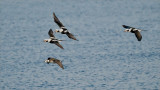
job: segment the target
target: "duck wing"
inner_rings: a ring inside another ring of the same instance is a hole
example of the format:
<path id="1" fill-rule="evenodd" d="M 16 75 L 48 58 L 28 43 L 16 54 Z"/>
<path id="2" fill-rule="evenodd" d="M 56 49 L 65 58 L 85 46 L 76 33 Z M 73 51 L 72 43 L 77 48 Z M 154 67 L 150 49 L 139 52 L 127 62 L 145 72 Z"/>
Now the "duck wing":
<path id="1" fill-rule="evenodd" d="M 56 63 L 63 69 L 64 69 L 63 65 L 61 61 L 57 59 L 56 60 L 55 58 L 54 63 Z"/>
<path id="2" fill-rule="evenodd" d="M 125 28 L 128 29 L 133 28 L 134 30 L 134 27 L 132 27 L 125 25 L 121 25 Z"/>
<path id="3" fill-rule="evenodd" d="M 59 45 L 61 44 L 57 41 L 56 43 L 53 43 L 62 49 L 64 49 L 62 45 Z"/>
<path id="4" fill-rule="evenodd" d="M 60 21 L 55 14 L 54 12 L 53 15 L 54 21 L 60 28 L 63 27 L 65 26 L 60 22 Z"/>
<path id="5" fill-rule="evenodd" d="M 65 34 L 70 38 L 74 40 L 77 40 L 78 41 L 74 36 L 73 34 L 69 33 Z"/>
<path id="6" fill-rule="evenodd" d="M 136 37 L 138 41 L 141 41 L 142 37 L 142 36 L 138 30 L 134 32 Z"/>
<path id="7" fill-rule="evenodd" d="M 51 38 L 55 38 L 55 37 L 51 28 L 48 33 L 48 34 L 50 37 Z"/>

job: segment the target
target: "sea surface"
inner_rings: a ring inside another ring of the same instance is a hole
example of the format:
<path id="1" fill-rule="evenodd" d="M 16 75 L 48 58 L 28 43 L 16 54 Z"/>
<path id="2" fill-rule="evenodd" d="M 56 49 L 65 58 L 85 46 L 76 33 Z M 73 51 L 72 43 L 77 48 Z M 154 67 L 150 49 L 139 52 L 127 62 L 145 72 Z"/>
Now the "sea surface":
<path id="1" fill-rule="evenodd" d="M 0 0 L 0 90 L 160 90 L 160 18 L 160 0 Z M 66 41 L 60 42 L 60 44 L 64 47 L 64 51 L 55 45 L 43 42 L 43 40 L 49 38 L 48 33 L 50 28 L 54 30 L 59 28 L 54 21 L 52 16 L 53 11 L 64 25 L 79 41 L 77 41 L 70 39 L 65 35 L 59 33 L 55 33 L 55 37 Z M 148 31 L 142 31 L 142 41 L 137 41 L 135 35 L 124 31 L 122 25 L 126 25 Z M 60 68 L 57 64 L 47 64 L 43 61 L 49 57 L 53 57 L 61 60 L 64 66 L 64 70 Z"/>

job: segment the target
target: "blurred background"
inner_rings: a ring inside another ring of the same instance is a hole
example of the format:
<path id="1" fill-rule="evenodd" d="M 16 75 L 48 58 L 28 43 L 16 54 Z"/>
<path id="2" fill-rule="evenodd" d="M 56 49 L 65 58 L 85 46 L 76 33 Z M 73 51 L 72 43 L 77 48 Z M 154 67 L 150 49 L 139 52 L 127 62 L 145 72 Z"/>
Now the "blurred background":
<path id="1" fill-rule="evenodd" d="M 160 90 L 160 16 L 160 0 L 26 0 L 0 0 L 0 89 L 3 90 L 71 90 Z M 54 30 L 59 28 L 54 21 L 52 15 L 53 11 L 64 25 L 79 41 L 77 41 L 70 39 L 65 35 L 57 33 L 55 34 L 56 38 L 66 40 L 66 41 L 59 43 L 65 48 L 63 50 L 54 45 L 48 43 L 44 43 L 43 40 L 49 38 L 48 33 L 50 28 Z M 142 36 L 142 41 L 138 41 L 133 33 L 125 33 L 122 25 L 126 25 L 141 29 L 148 30 L 148 31 L 141 32 Z M 56 64 L 47 64 L 43 61 L 49 57 L 53 57 L 61 60 L 64 66 L 64 71 Z"/>

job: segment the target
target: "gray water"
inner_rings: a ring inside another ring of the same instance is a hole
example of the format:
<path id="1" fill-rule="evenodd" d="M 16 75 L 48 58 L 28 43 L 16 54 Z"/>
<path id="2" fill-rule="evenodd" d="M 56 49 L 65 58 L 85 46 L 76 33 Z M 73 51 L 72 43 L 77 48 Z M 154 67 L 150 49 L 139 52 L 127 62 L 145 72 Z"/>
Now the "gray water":
<path id="1" fill-rule="evenodd" d="M 0 90 L 159 90 L 160 88 L 160 16 L 160 0 L 0 0 Z M 63 50 L 54 45 L 48 43 L 44 43 L 43 40 L 49 38 L 48 33 L 50 28 L 55 29 L 60 28 L 54 23 L 52 14 L 54 11 L 60 20 L 79 41 L 77 41 L 70 39 L 65 35 L 55 33 L 56 38 L 66 40 L 60 44 L 66 49 Z M 123 32 L 124 28 L 121 25 L 127 25 L 146 30 L 141 32 L 142 36 L 142 42 L 137 41 L 135 35 L 131 33 L 127 33 Z M 53 57 L 63 61 L 64 70 L 55 64 L 47 64 L 43 61 L 49 57 Z"/>

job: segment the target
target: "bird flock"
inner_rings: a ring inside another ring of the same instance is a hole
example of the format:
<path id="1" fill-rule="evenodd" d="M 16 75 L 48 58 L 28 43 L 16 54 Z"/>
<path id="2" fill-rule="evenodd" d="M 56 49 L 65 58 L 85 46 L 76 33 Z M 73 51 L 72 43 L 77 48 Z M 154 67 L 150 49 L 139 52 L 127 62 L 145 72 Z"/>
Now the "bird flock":
<path id="1" fill-rule="evenodd" d="M 64 49 L 63 47 L 60 43 L 61 41 L 65 41 L 63 40 L 58 39 L 54 36 L 54 32 L 56 33 L 66 34 L 68 37 L 68 38 L 78 41 L 73 34 L 69 32 L 67 28 L 63 25 L 57 17 L 53 11 L 53 15 L 54 21 L 59 27 L 59 29 L 55 29 L 55 31 L 54 31 L 51 29 L 48 31 L 48 35 L 51 37 L 48 39 L 44 39 L 44 42 L 46 42 L 57 45 L 59 48 Z M 129 32 L 134 33 L 138 41 L 141 41 L 142 39 L 142 35 L 139 33 L 142 31 L 146 31 L 144 30 L 143 30 L 132 27 L 125 25 L 121 25 L 125 28 L 124 32 Z M 63 70 L 64 68 L 62 62 L 62 61 L 55 58 L 53 58 L 49 57 L 48 59 L 43 62 L 46 62 L 47 64 L 51 63 L 55 63 L 59 65 Z"/>
<path id="2" fill-rule="evenodd" d="M 51 29 L 49 30 L 48 35 L 51 37 L 48 39 L 44 39 L 44 42 L 46 42 L 57 45 L 59 48 L 64 49 L 63 47 L 60 43 L 61 41 L 65 41 L 63 40 L 58 39 L 54 36 L 54 32 L 57 33 L 65 34 L 71 39 L 78 41 L 73 34 L 69 32 L 67 28 L 65 28 L 65 27 L 60 21 L 55 14 L 54 12 L 53 14 L 54 22 L 58 25 L 60 29 L 56 29 L 53 33 L 53 30 Z M 46 60 L 44 61 L 48 64 L 51 63 L 55 63 L 59 65 L 63 70 L 64 68 L 61 61 L 55 58 L 52 58 L 50 57 Z"/>

